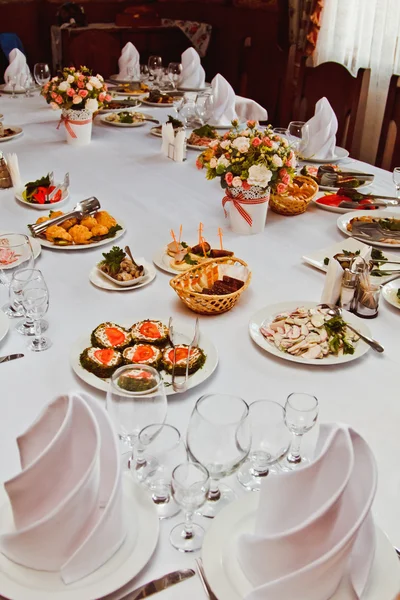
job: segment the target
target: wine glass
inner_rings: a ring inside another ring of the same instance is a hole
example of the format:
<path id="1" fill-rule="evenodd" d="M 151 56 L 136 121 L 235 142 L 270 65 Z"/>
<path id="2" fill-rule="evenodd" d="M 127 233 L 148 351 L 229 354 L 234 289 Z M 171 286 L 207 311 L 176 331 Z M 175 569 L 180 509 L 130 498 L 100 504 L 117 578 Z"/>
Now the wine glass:
<path id="1" fill-rule="evenodd" d="M 274 133 L 282 138 L 283 138 L 289 141 L 289 135 L 290 137 L 289 131 L 287 128 L 279 127 L 275 127 L 273 130 Z"/>
<path id="2" fill-rule="evenodd" d="M 292 442 L 289 453 L 286 459 L 289 467 L 295 468 L 301 464 L 306 464 L 309 460 L 301 456 L 300 452 L 302 436 L 314 427 L 318 416 L 318 401 L 315 396 L 303 393 L 293 393 L 288 396 L 285 406 L 285 418 L 286 426 L 293 435 Z"/>
<path id="3" fill-rule="evenodd" d="M 168 66 L 168 77 L 173 87 L 176 88 L 179 81 L 181 77 L 182 71 L 182 64 L 180 63 L 174 62 L 170 62 Z"/>
<path id="4" fill-rule="evenodd" d="M 24 81 L 25 95 L 27 97 L 32 97 L 35 95 L 32 93 L 33 83 L 33 78 L 31 72 L 29 71 L 26 76 Z"/>
<path id="5" fill-rule="evenodd" d="M 143 83 L 147 82 L 149 78 L 149 69 L 147 64 L 141 64 L 140 67 L 140 81 Z"/>
<path id="6" fill-rule="evenodd" d="M 206 468 L 197 463 L 185 462 L 174 469 L 172 473 L 171 489 L 174 500 L 179 505 L 185 510 L 185 522 L 178 525 L 173 528 L 170 534 L 170 541 L 173 547 L 182 552 L 192 552 L 200 549 L 202 545 L 204 537 L 204 529 L 193 522 L 193 514 L 197 510 L 205 503 L 209 490 L 210 483 L 209 474 Z"/>
<path id="7" fill-rule="evenodd" d="M 9 82 L 11 85 L 12 89 L 12 93 L 11 98 L 14 99 L 18 99 L 18 95 L 16 93 L 16 87 L 19 81 L 19 75 L 14 75 L 9 78 Z"/>
<path id="8" fill-rule="evenodd" d="M 196 104 L 196 108 L 195 106 L 196 113 L 200 120 L 202 125 L 207 122 L 210 118 L 212 114 L 213 104 L 213 95 L 209 93 L 197 94 Z"/>
<path id="9" fill-rule="evenodd" d="M 26 316 L 34 322 L 35 332 L 34 338 L 28 345 L 29 349 L 36 352 L 44 351 L 51 347 L 51 340 L 42 336 L 41 323 L 42 318 L 47 312 L 49 305 L 49 292 L 43 276 L 39 270 L 40 277 L 36 278 L 32 278 L 24 284 L 21 300 Z"/>
<path id="10" fill-rule="evenodd" d="M 50 81 L 51 75 L 49 65 L 46 63 L 36 63 L 34 66 L 34 77 L 38 85 L 43 86 Z"/>
<path id="11" fill-rule="evenodd" d="M 210 475 L 210 491 L 201 514 L 212 519 L 219 511 L 236 497 L 233 491 L 226 486 L 219 483 L 221 479 L 235 472 L 248 456 L 251 444 L 251 435 L 248 420 L 249 409 L 247 404 L 242 398 L 226 394 L 209 394 L 201 397 L 197 402 L 191 416 L 187 434 L 187 445 L 189 453 L 192 459 L 206 467 Z"/>
<path id="12" fill-rule="evenodd" d="M 302 132 L 305 122 L 299 121 L 290 122 L 288 127 L 289 139 L 293 148 L 297 151 L 299 147 L 302 140 Z"/>
<path id="13" fill-rule="evenodd" d="M 31 336 L 35 335 L 35 326 L 33 320 L 26 315 L 22 301 L 24 286 L 32 280 L 40 281 L 43 280 L 43 275 L 39 269 L 19 269 L 14 272 L 10 285 L 9 290 L 10 305 L 16 309 L 19 314 L 21 309 L 26 317 L 17 326 L 15 330 L 19 333 L 26 336 Z M 42 333 L 48 329 L 48 323 L 43 318 L 40 323 L 41 331 Z"/>
<path id="14" fill-rule="evenodd" d="M 142 479 L 146 465 L 146 461 L 142 454 L 142 448 L 138 441 L 139 434 L 146 426 L 156 423 L 164 423 L 167 411 L 167 402 L 162 376 L 152 367 L 144 365 L 133 364 L 121 367 L 114 372 L 111 378 L 106 401 L 107 407 L 121 440 L 129 449 L 129 457 L 125 468 L 132 469 L 138 481 Z"/>
<path id="15" fill-rule="evenodd" d="M 240 466 L 237 475 L 238 480 L 247 490 L 256 491 L 260 489 L 263 479 L 269 474 L 271 467 L 284 457 L 287 453 L 290 447 L 291 437 L 285 423 L 285 410 L 279 403 L 268 400 L 259 400 L 252 403 L 249 407 L 249 416 L 248 418 L 252 437 L 251 448 L 248 459 Z"/>
<path id="16" fill-rule="evenodd" d="M 148 62 L 148 66 L 149 72 L 153 80 L 156 82 L 162 70 L 162 57 L 153 55 L 149 57 Z"/>
<path id="17" fill-rule="evenodd" d="M 172 472 L 175 467 L 187 460 L 187 451 L 179 431 L 171 425 L 159 423 L 145 427 L 139 434 L 139 444 L 143 450 L 143 457 L 146 461 L 146 466 L 143 476 L 143 482 L 149 489 L 159 517 L 160 519 L 172 517 L 180 511 L 180 508 L 173 499 L 171 495 L 171 484 Z"/>
<path id="18" fill-rule="evenodd" d="M 34 257 L 29 237 L 23 234 L 11 233 L 5 233 L 0 238 L 0 282 L 9 288 L 14 274 L 18 269 L 33 268 L 34 264 Z M 10 318 L 23 317 L 24 313 L 21 307 L 13 304 L 8 304 L 2 307 L 3 312 Z"/>
<path id="19" fill-rule="evenodd" d="M 395 167 L 393 171 L 393 179 L 396 189 L 396 197 L 400 199 L 400 167 Z"/>

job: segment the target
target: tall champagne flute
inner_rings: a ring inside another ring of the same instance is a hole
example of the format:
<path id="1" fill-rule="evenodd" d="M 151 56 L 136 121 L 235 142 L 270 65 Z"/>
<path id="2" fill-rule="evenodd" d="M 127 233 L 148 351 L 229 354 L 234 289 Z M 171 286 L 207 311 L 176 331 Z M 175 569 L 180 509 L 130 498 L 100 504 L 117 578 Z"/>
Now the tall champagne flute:
<path id="1" fill-rule="evenodd" d="M 22 310 L 25 317 L 14 329 L 19 333 L 28 336 L 32 336 L 36 333 L 34 321 L 26 315 L 23 304 L 23 293 L 24 289 L 32 280 L 37 281 L 43 281 L 43 276 L 40 270 L 36 269 L 19 269 L 14 272 L 10 285 L 9 290 L 10 305 L 14 307 L 18 311 Z M 40 323 L 41 331 L 42 333 L 48 329 L 48 322 L 42 319 Z"/>
<path id="2" fill-rule="evenodd" d="M 34 66 L 34 77 L 38 85 L 43 86 L 50 81 L 51 75 L 49 65 L 46 63 L 36 63 Z"/>
<path id="3" fill-rule="evenodd" d="M 187 433 L 187 446 L 190 457 L 195 461 L 203 465 L 208 471 L 210 475 L 210 490 L 201 512 L 203 516 L 213 518 L 219 511 L 236 497 L 233 491 L 226 486 L 219 483 L 221 479 L 230 475 L 236 471 L 248 456 L 251 445 L 251 435 L 248 420 L 249 407 L 242 398 L 226 394 L 209 394 L 200 398 L 197 402 L 191 416 Z"/>
<path id="4" fill-rule="evenodd" d="M 23 234 L 11 233 L 1 234 L 0 241 L 0 283 L 9 288 L 14 274 L 18 269 L 33 268 L 34 264 L 34 257 L 29 237 Z M 10 318 L 20 317 L 24 316 L 24 312 L 20 306 L 8 304 L 2 307 L 3 312 Z"/>
<path id="5" fill-rule="evenodd" d="M 139 442 L 139 433 L 147 426 L 155 423 L 164 424 L 167 412 L 167 400 L 162 377 L 153 367 L 143 365 L 134 364 L 121 367 L 113 373 L 107 394 L 107 408 L 114 423 L 121 441 L 129 448 L 129 457 L 125 467 L 131 469 L 137 479 L 142 480 L 145 474 L 146 460 L 143 456 L 143 449 Z"/>
<path id="6" fill-rule="evenodd" d="M 47 312 L 49 305 L 49 292 L 45 281 L 40 271 L 38 272 L 42 277 L 30 279 L 24 286 L 22 294 L 22 302 L 26 315 L 34 322 L 35 334 L 32 340 L 28 345 L 29 349 L 36 352 L 47 350 L 51 345 L 50 340 L 42 336 L 41 325 L 42 318 Z"/>
<path id="7" fill-rule="evenodd" d="M 290 468 L 295 468 L 300 465 L 308 462 L 306 458 L 301 456 L 300 450 L 303 435 L 312 429 L 317 421 L 318 413 L 318 401 L 315 396 L 303 393 L 293 393 L 288 396 L 285 406 L 285 419 L 286 425 L 293 435 L 293 438 L 289 453 L 286 460 Z"/>

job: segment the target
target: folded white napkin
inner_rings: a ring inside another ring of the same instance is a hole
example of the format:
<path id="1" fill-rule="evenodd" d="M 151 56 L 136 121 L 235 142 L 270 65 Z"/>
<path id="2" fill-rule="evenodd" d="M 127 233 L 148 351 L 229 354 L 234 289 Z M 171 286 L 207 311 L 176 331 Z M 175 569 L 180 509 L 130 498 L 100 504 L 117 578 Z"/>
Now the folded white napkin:
<path id="1" fill-rule="evenodd" d="M 128 42 L 121 51 L 121 55 L 118 61 L 119 70 L 119 74 L 117 75 L 117 79 L 122 80 L 133 79 L 139 82 L 140 76 L 140 56 L 138 51 L 134 45 L 130 42 Z"/>
<path id="2" fill-rule="evenodd" d="M 341 600 L 349 600 L 362 594 L 367 582 L 374 555 L 375 545 L 374 529 L 370 509 L 375 494 L 377 481 L 377 468 L 371 451 L 364 439 L 349 427 L 332 424 L 321 425 L 315 461 L 300 469 L 267 478 L 261 489 L 254 533 L 239 536 L 237 549 L 239 561 L 244 574 L 254 588 L 244 600 L 329 600 L 344 580 L 346 592 Z"/>
<path id="3" fill-rule="evenodd" d="M 344 272 L 341 266 L 338 261 L 333 258 L 329 260 L 326 276 L 322 293 L 321 298 L 321 303 L 331 304 L 336 305 L 340 297 L 342 281 Z"/>
<path id="4" fill-rule="evenodd" d="M 165 156 L 169 156 L 170 149 L 170 145 L 174 145 L 174 132 L 173 127 L 171 123 L 166 123 L 162 125 L 162 149 L 161 147 L 162 152 Z"/>
<path id="5" fill-rule="evenodd" d="M 183 162 L 185 155 L 185 151 L 186 137 L 184 128 L 177 131 L 174 140 L 174 152 L 173 157 L 174 161 L 179 162 Z"/>
<path id="6" fill-rule="evenodd" d="M 235 109 L 240 121 L 245 121 L 250 120 L 261 121 L 268 120 L 268 111 L 259 104 L 253 100 L 240 96 L 236 96 Z"/>
<path id="7" fill-rule="evenodd" d="M 11 154 L 6 154 L 6 161 L 10 172 L 11 178 L 15 193 L 23 191 L 24 187 L 21 177 L 20 172 L 18 158 L 17 154 L 13 153 L 9 153 Z"/>
<path id="8" fill-rule="evenodd" d="M 9 53 L 9 65 L 4 74 L 4 80 L 6 84 L 4 89 L 10 92 L 13 88 L 14 78 L 16 78 L 16 85 L 15 90 L 20 91 L 24 89 L 26 79 L 29 74 L 29 68 L 25 56 L 19 49 L 15 48 Z"/>
<path id="9" fill-rule="evenodd" d="M 209 120 L 209 124 L 215 126 L 229 126 L 233 120 L 238 118 L 235 108 L 236 99 L 234 90 L 228 82 L 221 74 L 217 74 L 211 82 L 213 98 L 213 104 L 212 115 Z"/>
<path id="10" fill-rule="evenodd" d="M 338 125 L 337 118 L 327 98 L 323 97 L 317 103 L 315 109 L 315 115 L 306 124 L 303 128 L 304 132 L 304 140 L 300 143 L 299 150 L 300 154 L 306 158 L 331 159 L 335 159 L 336 136 Z"/>
<path id="11" fill-rule="evenodd" d="M 190 47 L 185 50 L 181 56 L 182 72 L 178 87 L 190 89 L 201 89 L 205 87 L 205 72 L 201 64 L 200 56 L 194 48 Z"/>
<path id="12" fill-rule="evenodd" d="M 9 532 L 3 532 L 0 536 L 0 551 L 12 561 L 32 569 L 58 572 L 66 585 L 90 574 L 110 559 L 124 541 L 126 530 L 124 516 L 120 460 L 117 438 L 108 415 L 97 400 L 84 393 L 73 393 L 57 398 L 46 407 L 37 420 L 17 441 L 19 449 L 22 471 L 4 484 L 12 509 L 15 527 Z"/>

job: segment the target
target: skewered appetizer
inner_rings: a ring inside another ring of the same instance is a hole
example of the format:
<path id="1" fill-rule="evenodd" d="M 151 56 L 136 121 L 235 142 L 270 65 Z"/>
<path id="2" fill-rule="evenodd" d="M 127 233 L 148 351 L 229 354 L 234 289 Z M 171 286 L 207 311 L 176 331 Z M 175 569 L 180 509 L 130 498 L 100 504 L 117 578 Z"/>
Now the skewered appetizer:
<path id="1" fill-rule="evenodd" d="M 113 246 L 109 253 L 103 253 L 104 260 L 103 260 L 98 264 L 98 268 L 104 273 L 113 279 L 120 282 L 131 281 L 143 276 L 144 274 L 144 267 L 137 265 L 133 258 L 128 258 L 126 252 L 117 246 Z"/>
<path id="2" fill-rule="evenodd" d="M 131 333 L 122 327 L 112 322 L 107 322 L 100 325 L 94 329 L 91 335 L 91 342 L 93 346 L 104 348 L 112 348 L 122 350 L 131 344 Z"/>
<path id="3" fill-rule="evenodd" d="M 168 244 L 166 250 L 168 255 L 172 257 L 170 264 L 172 268 L 178 271 L 187 271 L 193 266 L 201 263 L 211 258 L 227 257 L 232 256 L 234 253 L 228 250 L 211 248 L 210 244 L 203 238 L 199 244 L 191 247 L 184 242 L 180 242 L 175 239 L 175 240 Z"/>
<path id="4" fill-rule="evenodd" d="M 174 366 L 174 355 L 175 357 L 175 375 L 185 375 L 189 353 L 189 346 L 185 344 L 175 345 L 175 348 L 168 348 L 164 350 L 162 357 L 162 365 L 167 372 L 172 374 Z M 197 371 L 204 365 L 206 358 L 204 353 L 199 347 L 195 347 L 190 350 L 189 365 L 189 369 L 188 371 L 189 375 Z"/>
<path id="5" fill-rule="evenodd" d="M 80 355 L 80 363 L 83 368 L 100 378 L 106 378 L 111 377 L 115 370 L 123 364 L 123 358 L 120 352 L 112 348 L 87 347 Z"/>
<path id="6" fill-rule="evenodd" d="M 77 245 L 91 244 L 105 239 L 114 237 L 117 232 L 122 229 L 115 219 L 106 211 L 99 211 L 93 216 L 87 216 L 79 220 L 76 218 L 71 218 L 63 222 L 59 225 L 51 225 L 45 230 L 44 235 L 47 240 L 57 245 L 63 246 L 76 244 Z M 50 211 L 49 216 L 37 218 L 36 225 L 48 221 L 64 214 L 62 211 Z"/>

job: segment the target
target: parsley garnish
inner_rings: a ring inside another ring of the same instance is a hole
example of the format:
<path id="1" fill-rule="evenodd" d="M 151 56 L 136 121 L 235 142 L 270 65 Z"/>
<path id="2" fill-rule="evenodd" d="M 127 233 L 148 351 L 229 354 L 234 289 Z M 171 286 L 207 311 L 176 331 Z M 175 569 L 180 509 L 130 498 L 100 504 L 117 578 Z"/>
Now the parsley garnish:
<path id="1" fill-rule="evenodd" d="M 120 270 L 120 265 L 122 261 L 126 255 L 124 251 L 120 248 L 115 246 L 107 253 L 103 253 L 104 260 L 99 264 L 107 266 L 108 272 L 112 275 L 116 275 Z"/>

